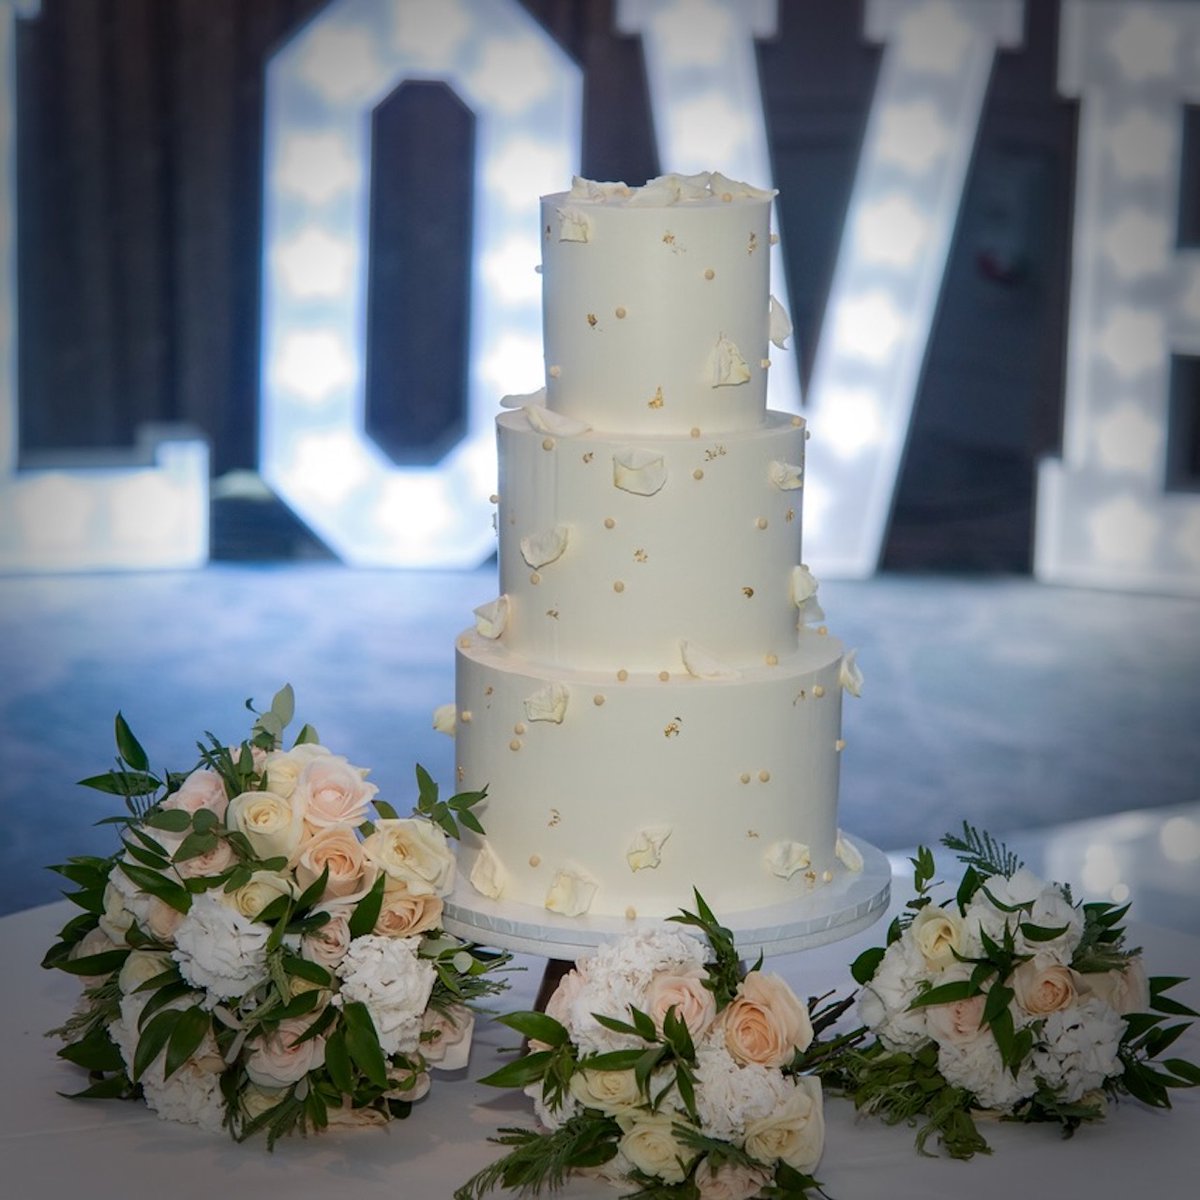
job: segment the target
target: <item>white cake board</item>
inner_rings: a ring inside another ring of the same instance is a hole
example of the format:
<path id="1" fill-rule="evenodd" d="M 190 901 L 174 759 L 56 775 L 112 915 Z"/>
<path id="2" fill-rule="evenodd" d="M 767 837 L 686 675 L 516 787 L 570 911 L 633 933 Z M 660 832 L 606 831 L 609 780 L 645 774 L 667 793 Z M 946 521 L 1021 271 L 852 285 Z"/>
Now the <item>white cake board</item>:
<path id="1" fill-rule="evenodd" d="M 850 839 L 863 858 L 863 868 L 860 872 L 840 871 L 833 880 L 800 899 L 773 906 L 727 914 L 716 912 L 717 918 L 732 932 L 738 949 L 745 958 L 801 951 L 849 937 L 872 924 L 886 911 L 890 898 L 891 866 L 885 854 L 860 839 Z M 461 876 L 451 894 L 445 899 L 442 926 L 448 933 L 486 946 L 572 961 L 595 950 L 599 945 L 639 929 L 661 927 L 664 917 L 579 916 L 567 917 L 536 906 L 483 897 Z"/>

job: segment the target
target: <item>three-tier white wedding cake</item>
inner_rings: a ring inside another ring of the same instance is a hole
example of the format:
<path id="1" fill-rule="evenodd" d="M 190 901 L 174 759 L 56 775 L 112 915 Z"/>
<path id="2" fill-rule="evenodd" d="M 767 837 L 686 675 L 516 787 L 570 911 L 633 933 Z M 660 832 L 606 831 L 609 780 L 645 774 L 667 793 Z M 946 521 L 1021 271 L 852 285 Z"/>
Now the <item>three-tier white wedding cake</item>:
<path id="1" fill-rule="evenodd" d="M 837 829 L 842 690 L 860 689 L 855 657 L 821 625 L 815 581 L 800 558 L 805 422 L 765 408 L 770 345 L 782 346 L 791 326 L 769 291 L 770 192 L 708 173 L 664 176 L 638 188 L 584 181 L 540 201 L 546 389 L 506 399 L 499 418 L 499 597 L 477 608 L 475 627 L 458 638 L 456 704 L 441 720 L 455 731 L 458 787 L 489 790 L 477 811 L 487 836 L 466 836 L 459 865 L 478 893 L 567 914 L 666 915 L 691 902 L 693 886 L 722 914 L 800 899 L 862 861 Z"/>

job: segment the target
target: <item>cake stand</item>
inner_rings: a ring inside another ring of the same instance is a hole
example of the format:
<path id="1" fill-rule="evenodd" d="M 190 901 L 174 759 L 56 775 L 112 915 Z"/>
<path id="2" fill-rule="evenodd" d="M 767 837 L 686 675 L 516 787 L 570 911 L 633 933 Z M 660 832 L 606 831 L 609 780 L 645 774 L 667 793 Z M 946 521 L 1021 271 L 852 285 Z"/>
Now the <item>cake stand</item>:
<path id="1" fill-rule="evenodd" d="M 716 916 L 732 934 L 738 951 L 747 959 L 804 950 L 846 938 L 869 926 L 888 909 L 892 868 L 885 854 L 857 838 L 849 839 L 864 859 L 861 872 L 839 871 L 833 880 L 797 901 Z M 549 958 L 542 998 L 572 961 L 595 950 L 601 944 L 639 929 L 661 927 L 665 918 L 586 915 L 570 918 L 536 906 L 483 897 L 462 877 L 445 900 L 442 925 L 448 933 L 488 946 Z"/>

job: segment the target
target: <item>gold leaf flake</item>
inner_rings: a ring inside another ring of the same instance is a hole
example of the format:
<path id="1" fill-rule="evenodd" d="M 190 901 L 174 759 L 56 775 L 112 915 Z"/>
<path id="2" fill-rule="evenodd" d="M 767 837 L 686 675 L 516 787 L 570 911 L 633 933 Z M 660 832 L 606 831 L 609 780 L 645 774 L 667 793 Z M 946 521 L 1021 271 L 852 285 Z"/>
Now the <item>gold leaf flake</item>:
<path id="1" fill-rule="evenodd" d="M 595 328 L 598 323 L 598 319 L 595 313 L 587 313 L 587 322 L 590 327 Z"/>
<path id="2" fill-rule="evenodd" d="M 664 399 L 661 386 L 656 388 L 655 395 L 647 401 L 648 407 L 655 409 L 661 409 L 664 405 Z"/>
<path id="3" fill-rule="evenodd" d="M 555 808 L 551 808 L 548 823 L 548 827 L 555 827 L 560 823 L 561 815 L 559 811 Z"/>

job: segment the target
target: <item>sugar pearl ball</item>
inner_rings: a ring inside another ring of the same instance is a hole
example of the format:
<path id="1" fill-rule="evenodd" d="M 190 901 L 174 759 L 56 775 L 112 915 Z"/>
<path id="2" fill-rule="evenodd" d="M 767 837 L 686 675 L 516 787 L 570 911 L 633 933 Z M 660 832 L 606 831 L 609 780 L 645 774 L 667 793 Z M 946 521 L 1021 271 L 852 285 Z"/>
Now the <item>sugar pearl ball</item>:
<path id="1" fill-rule="evenodd" d="M 539 584 L 541 580 L 541 575 L 537 572 L 533 572 L 530 576 L 530 582 L 535 585 Z"/>
<path id="2" fill-rule="evenodd" d="M 617 319 L 623 319 L 626 317 L 627 313 L 626 309 L 622 306 L 618 306 L 615 310 L 615 315 Z"/>
<path id="3" fill-rule="evenodd" d="M 624 591 L 625 586 L 622 581 L 618 580 L 613 582 L 613 592 L 620 593 Z"/>
<path id="4" fill-rule="evenodd" d="M 605 518 L 603 523 L 605 528 L 610 530 L 614 528 L 616 523 L 614 519 L 610 517 Z"/>
<path id="5" fill-rule="evenodd" d="M 823 697 L 825 693 L 825 689 L 822 685 L 818 684 L 813 687 L 813 695 L 818 698 Z"/>
<path id="6" fill-rule="evenodd" d="M 765 663 L 769 666 L 774 666 L 778 665 L 778 656 L 772 653 L 765 656 Z"/>
<path id="7" fill-rule="evenodd" d="M 693 478 L 696 480 L 700 480 L 703 478 L 704 474 L 703 470 L 697 467 L 693 472 Z"/>
<path id="8" fill-rule="evenodd" d="M 534 868 L 538 867 L 541 862 L 541 858 L 537 853 L 530 855 L 528 861 L 530 866 Z"/>
<path id="9" fill-rule="evenodd" d="M 521 741 L 515 738 L 510 741 L 509 746 L 510 750 L 514 751 L 518 751 L 521 747 Z"/>
<path id="10" fill-rule="evenodd" d="M 740 782 L 743 784 L 747 784 L 751 781 L 751 777 L 749 773 L 743 772 L 740 776 Z"/>
<path id="11" fill-rule="evenodd" d="M 469 710 L 464 710 L 460 715 L 460 719 L 463 723 L 468 724 L 473 720 L 473 713 Z"/>
<path id="12" fill-rule="evenodd" d="M 710 281 L 715 278 L 715 271 L 711 268 L 707 268 L 704 273 L 704 278 Z"/>
<path id="13" fill-rule="evenodd" d="M 659 672 L 658 676 L 659 680 L 665 682 L 669 680 L 670 676 L 668 671 L 664 670 Z"/>
<path id="14" fill-rule="evenodd" d="M 690 431 L 690 436 L 693 438 L 699 438 L 701 435 L 701 431 L 699 427 L 692 427 Z"/>
<path id="15" fill-rule="evenodd" d="M 523 735 L 526 731 L 526 727 L 523 722 L 519 722 L 514 725 L 514 733 L 518 735 Z"/>
<path id="16" fill-rule="evenodd" d="M 542 442 L 542 448 L 547 451 L 553 450 L 555 443 L 553 438 L 547 437 Z"/>
<path id="17" fill-rule="evenodd" d="M 593 697 L 593 704 L 598 707 L 603 706 L 605 702 L 605 695 L 597 693 Z"/>
<path id="18" fill-rule="evenodd" d="M 628 671 L 623 668 L 617 671 L 617 677 L 618 681 L 625 682 L 628 678 Z"/>
<path id="19" fill-rule="evenodd" d="M 625 915 L 626 919 L 631 921 L 637 918 L 637 910 L 632 906 L 628 906 L 625 910 Z"/>
<path id="20" fill-rule="evenodd" d="M 768 526 L 769 523 L 767 518 L 761 516 L 756 519 L 756 527 L 760 530 L 765 530 Z"/>
<path id="21" fill-rule="evenodd" d="M 759 781 L 765 783 L 770 781 L 770 772 L 764 769 L 759 771 L 758 775 Z"/>

